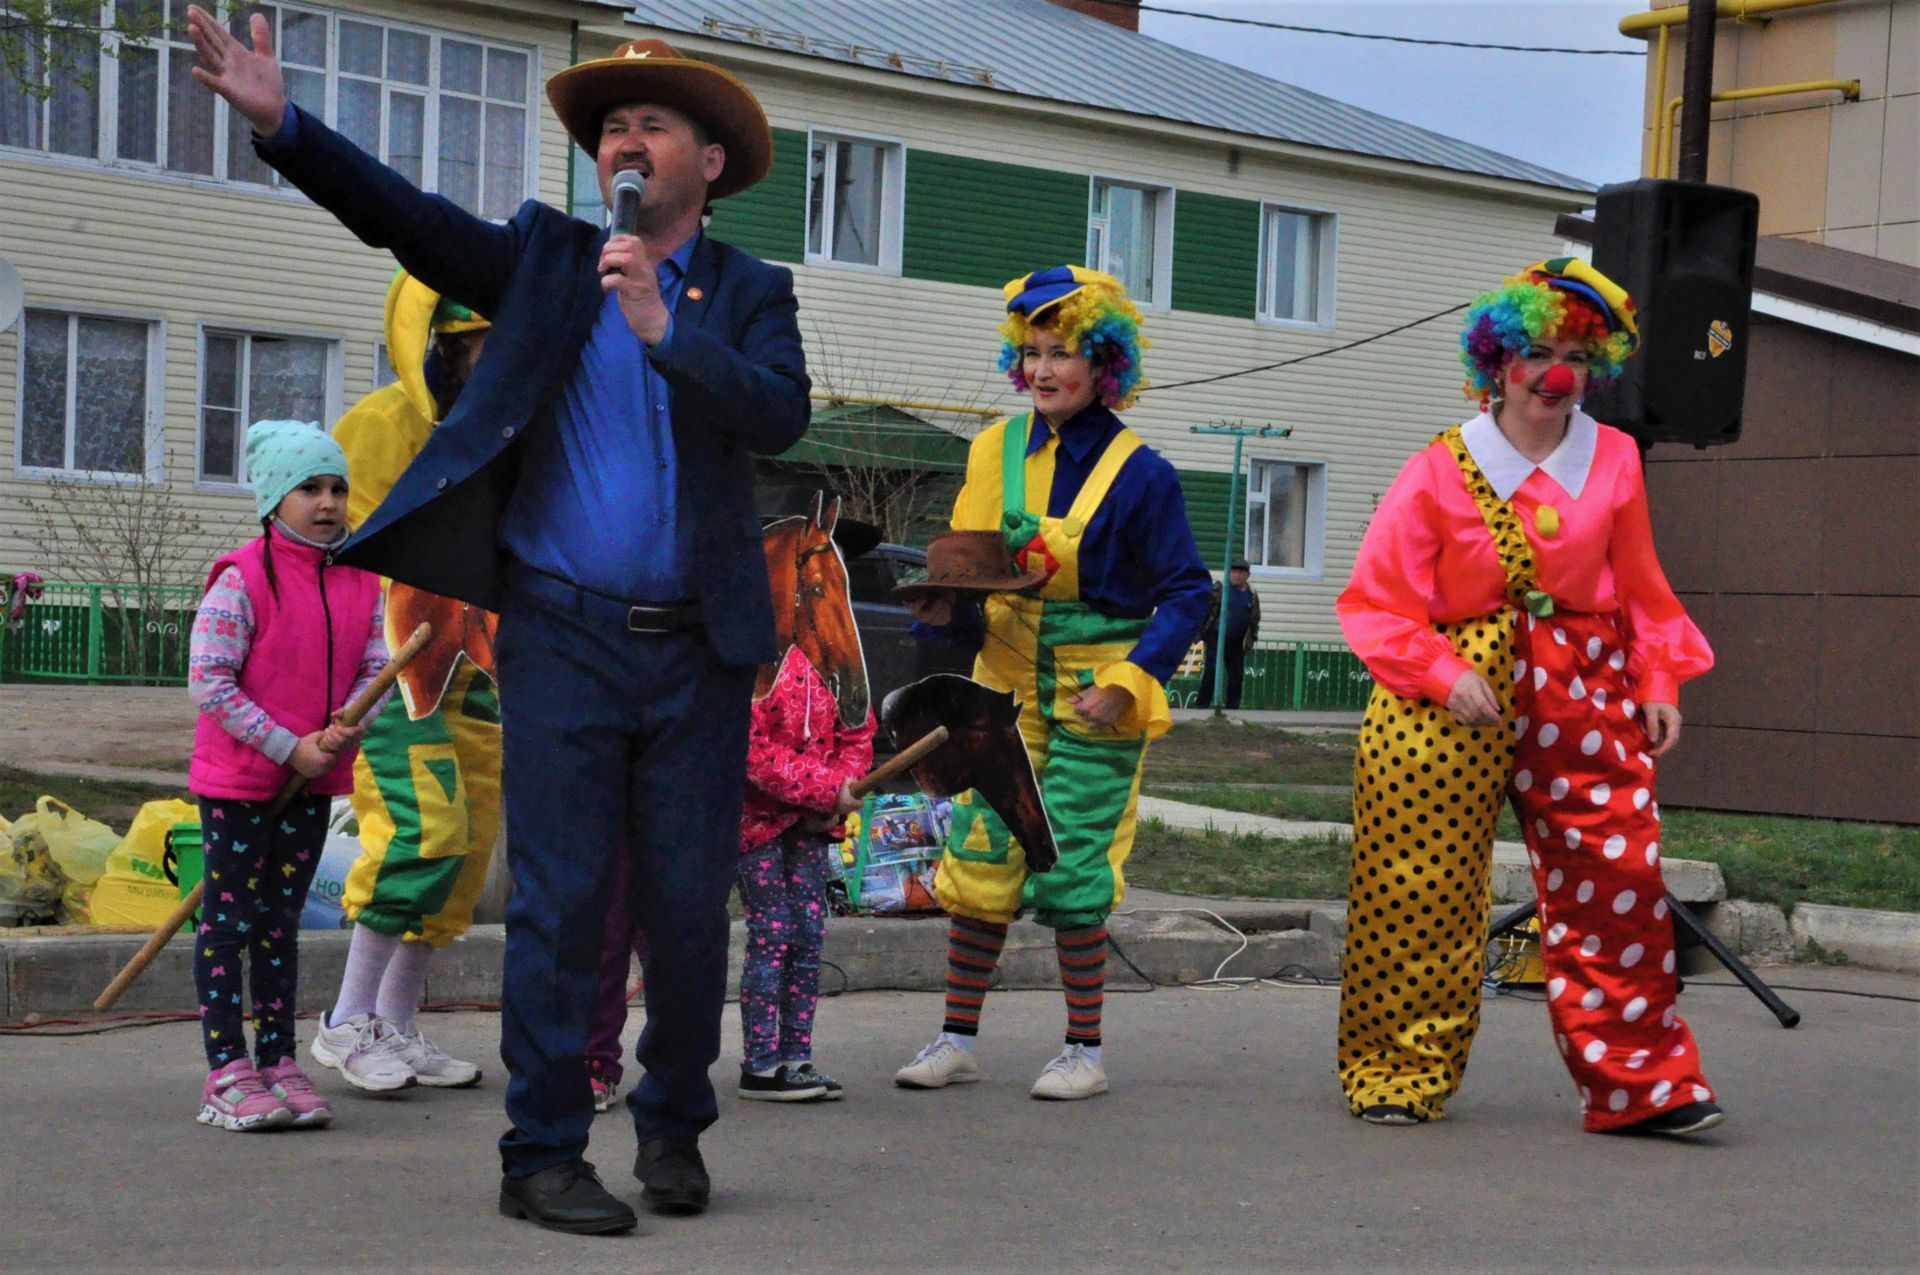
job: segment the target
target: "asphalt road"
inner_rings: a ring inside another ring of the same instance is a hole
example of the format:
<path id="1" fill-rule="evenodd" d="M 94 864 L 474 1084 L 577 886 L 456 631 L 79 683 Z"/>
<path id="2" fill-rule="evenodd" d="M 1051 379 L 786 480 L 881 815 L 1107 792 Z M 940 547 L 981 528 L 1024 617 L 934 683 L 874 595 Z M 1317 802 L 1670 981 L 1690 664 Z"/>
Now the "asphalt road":
<path id="1" fill-rule="evenodd" d="M 1584 1135 L 1539 1003 L 1509 996 L 1490 1002 L 1466 1088 L 1440 1125 L 1378 1130 L 1347 1117 L 1332 1076 L 1335 995 L 1326 988 L 1257 988 L 1225 993 L 1170 991 L 1111 997 L 1108 1024 L 1110 1095 L 1079 1104 L 1037 1104 L 1026 1089 L 1057 1045 L 1061 1009 L 1054 993 L 996 993 L 988 1005 L 981 1085 L 927 1094 L 893 1089 L 888 1077 L 937 1027 L 938 997 L 872 992 L 826 1001 L 819 1016 L 820 1061 L 850 1087 L 843 1103 L 797 1107 L 740 1103 L 723 1087 L 722 1120 L 704 1142 L 716 1179 L 715 1207 L 702 1219 L 645 1218 L 642 1234 L 599 1239 L 558 1236 L 497 1216 L 494 1139 L 503 1126 L 497 1066 L 478 1090 L 365 1099 L 326 1079 L 340 1118 L 330 1131 L 233 1136 L 194 1123 L 202 1066 L 193 1026 L 171 1025 L 75 1039 L 0 1038 L 0 1270 L 517 1270 L 667 1271 L 1176 1270 L 1912 1270 L 1920 1253 L 1920 1004 L 1790 992 L 1806 1021 L 1786 1032 L 1738 988 L 1694 987 L 1681 1002 L 1732 1119 L 1697 1143 Z M 593 1155 L 612 1187 L 634 1199 L 631 1129 L 619 1108 L 599 1119 Z M 1920 979 L 1798 968 L 1768 973 L 1779 980 L 1920 997 Z M 496 1016 L 434 1015 L 429 1030 L 456 1052 L 493 1059 Z M 738 1033 L 731 1011 L 720 1076 L 730 1080 Z"/>

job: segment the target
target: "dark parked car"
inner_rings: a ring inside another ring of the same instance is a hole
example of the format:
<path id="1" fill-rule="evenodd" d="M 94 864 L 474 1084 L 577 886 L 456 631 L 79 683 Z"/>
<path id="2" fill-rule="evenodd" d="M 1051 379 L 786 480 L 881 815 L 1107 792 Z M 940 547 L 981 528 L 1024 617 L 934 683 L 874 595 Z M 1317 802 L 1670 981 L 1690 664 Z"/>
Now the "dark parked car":
<path id="1" fill-rule="evenodd" d="M 887 692 L 932 674 L 948 672 L 971 675 L 973 654 L 938 641 L 921 641 L 910 632 L 911 619 L 903 602 L 894 593 L 895 585 L 924 575 L 925 555 L 921 550 L 893 544 L 883 544 L 848 563 L 852 601 L 866 662 L 873 706 L 876 716 Z M 875 741 L 883 751 L 891 751 L 888 740 Z"/>

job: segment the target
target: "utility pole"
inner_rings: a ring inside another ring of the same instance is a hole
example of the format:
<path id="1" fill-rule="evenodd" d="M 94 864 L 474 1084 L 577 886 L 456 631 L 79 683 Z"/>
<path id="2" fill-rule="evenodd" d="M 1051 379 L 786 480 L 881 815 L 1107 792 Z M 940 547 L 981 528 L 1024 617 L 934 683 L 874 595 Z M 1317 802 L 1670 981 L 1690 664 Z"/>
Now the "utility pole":
<path id="1" fill-rule="evenodd" d="M 1255 428 L 1238 423 L 1224 424 L 1190 426 L 1190 433 L 1201 435 L 1230 436 L 1234 438 L 1234 455 L 1229 485 L 1229 500 L 1222 565 L 1221 596 L 1214 648 L 1214 678 L 1212 707 L 1216 718 L 1223 717 L 1226 681 L 1224 670 L 1227 611 L 1226 592 L 1235 543 L 1238 494 L 1241 478 L 1244 442 L 1247 437 L 1282 438 L 1290 436 L 1292 428 L 1267 426 Z"/>
<path id="2" fill-rule="evenodd" d="M 1717 17 L 1716 0 L 1688 0 L 1677 171 L 1679 180 L 1702 183 L 1706 180 Z"/>

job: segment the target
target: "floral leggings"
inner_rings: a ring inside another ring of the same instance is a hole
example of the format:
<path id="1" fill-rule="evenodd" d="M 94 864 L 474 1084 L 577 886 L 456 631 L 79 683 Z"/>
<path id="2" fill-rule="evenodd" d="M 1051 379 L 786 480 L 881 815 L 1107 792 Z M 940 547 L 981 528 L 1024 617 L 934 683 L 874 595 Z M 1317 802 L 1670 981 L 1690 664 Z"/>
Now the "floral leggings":
<path id="1" fill-rule="evenodd" d="M 211 1069 L 220 1068 L 247 1055 L 242 1019 L 242 956 L 245 952 L 255 1036 L 255 1059 L 262 1069 L 295 1053 L 294 1023 L 300 914 L 324 847 L 331 799 L 304 793 L 277 815 L 268 813 L 270 803 L 200 798 L 206 892 L 195 942 L 193 971 L 206 1055 Z"/>
<path id="2" fill-rule="evenodd" d="M 826 915 L 827 843 L 818 836 L 791 831 L 744 854 L 737 879 L 748 931 L 740 993 L 745 1067 L 753 1071 L 810 1060 Z"/>

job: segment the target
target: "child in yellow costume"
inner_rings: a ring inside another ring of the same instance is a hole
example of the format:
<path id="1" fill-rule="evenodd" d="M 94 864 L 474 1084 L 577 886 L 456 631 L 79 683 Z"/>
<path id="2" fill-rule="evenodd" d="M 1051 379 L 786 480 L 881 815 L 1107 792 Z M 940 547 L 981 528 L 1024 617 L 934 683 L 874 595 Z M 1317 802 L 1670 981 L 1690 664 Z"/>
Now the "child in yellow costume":
<path id="1" fill-rule="evenodd" d="M 479 1081 L 479 1067 L 451 1057 L 426 1038 L 415 1022 L 433 952 L 466 932 L 486 875 L 500 820 L 501 714 L 492 678 L 474 659 L 490 660 L 491 617 L 468 606 L 386 581 L 388 629 L 403 641 L 420 617 L 434 621 L 434 640 L 410 668 L 402 686 L 407 712 L 389 712 L 368 735 L 355 766 L 352 799 L 362 850 L 347 879 L 343 905 L 355 928 L 338 1001 L 316 1031 L 312 1056 L 357 1087 L 378 1093 L 418 1085 L 459 1088 Z M 341 418 L 334 430 L 352 470 L 348 519 L 356 527 L 378 506 L 454 402 L 479 356 L 488 322 L 401 272 L 393 280 L 386 301 L 387 354 L 398 380 L 366 396 Z"/>
<path id="2" fill-rule="evenodd" d="M 967 793 L 955 801 L 951 831 L 937 880 L 938 901 L 952 915 L 946 1017 L 942 1034 L 895 1077 L 902 1087 L 935 1088 L 979 1078 L 972 1049 L 988 984 L 1012 920 L 1026 907 L 1054 931 L 1067 1005 L 1066 1047 L 1032 1087 L 1035 1098 L 1079 1099 L 1107 1091 L 1100 1030 L 1109 915 L 1124 894 L 1123 865 L 1133 842 L 1141 767 L 1147 744 L 1171 725 L 1165 685 L 1194 639 L 1210 602 L 1211 580 L 1194 546 L 1176 471 L 1113 414 L 1132 403 L 1141 383 L 1140 315 L 1115 278 L 1086 268 L 1061 265 L 1008 283 L 1001 366 L 1035 408 L 986 429 L 974 442 L 951 524 L 956 531 L 999 531 L 1006 537 L 1018 570 L 1042 581 L 1019 592 L 992 592 L 983 608 L 941 596 L 911 603 L 919 624 L 948 639 L 978 645 L 975 679 L 1019 698 L 1021 728 L 1055 835 L 1060 861 L 1046 873 L 1029 874 L 1021 847 L 997 816 Z"/>

